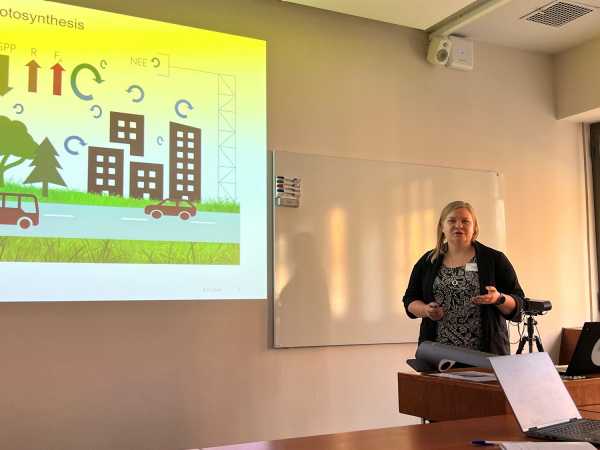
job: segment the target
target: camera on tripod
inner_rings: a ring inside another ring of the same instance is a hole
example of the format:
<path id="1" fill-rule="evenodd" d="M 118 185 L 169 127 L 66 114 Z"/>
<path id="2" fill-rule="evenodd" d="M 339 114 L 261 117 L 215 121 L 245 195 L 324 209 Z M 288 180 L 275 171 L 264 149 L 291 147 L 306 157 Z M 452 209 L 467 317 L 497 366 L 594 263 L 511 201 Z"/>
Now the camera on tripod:
<path id="1" fill-rule="evenodd" d="M 523 304 L 523 313 L 527 315 L 540 315 L 544 314 L 552 309 L 552 305 L 551 301 L 547 300 L 539 300 L 529 299 L 525 298 Z"/>
<path id="2" fill-rule="evenodd" d="M 518 348 L 516 352 L 518 354 L 522 353 L 527 343 L 529 352 L 530 354 L 533 350 L 533 345 L 535 342 L 538 352 L 544 351 L 540 336 L 536 335 L 537 325 L 537 321 L 532 317 L 538 315 L 543 315 L 552 309 L 552 303 L 548 300 L 536 300 L 524 298 L 522 311 L 525 316 L 523 320 L 526 327 L 526 334 L 521 336 Z"/>

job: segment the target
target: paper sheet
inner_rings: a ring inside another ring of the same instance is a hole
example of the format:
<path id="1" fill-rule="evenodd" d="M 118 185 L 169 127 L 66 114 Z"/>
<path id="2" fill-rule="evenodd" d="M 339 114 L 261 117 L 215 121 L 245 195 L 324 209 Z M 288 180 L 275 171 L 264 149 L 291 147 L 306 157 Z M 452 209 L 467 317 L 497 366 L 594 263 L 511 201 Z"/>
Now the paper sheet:
<path id="1" fill-rule="evenodd" d="M 585 442 L 498 442 L 500 449 L 505 450 L 595 450 L 595 448 L 592 444 Z"/>

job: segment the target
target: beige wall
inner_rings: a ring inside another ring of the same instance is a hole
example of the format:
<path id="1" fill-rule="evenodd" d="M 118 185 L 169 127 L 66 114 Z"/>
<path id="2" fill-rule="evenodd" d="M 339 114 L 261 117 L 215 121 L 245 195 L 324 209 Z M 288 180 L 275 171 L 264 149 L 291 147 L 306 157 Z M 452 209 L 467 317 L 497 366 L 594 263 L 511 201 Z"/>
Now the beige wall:
<path id="1" fill-rule="evenodd" d="M 267 0 L 129 0 L 79 0 L 70 2 L 268 40 L 268 136 L 270 149 L 393 160 L 480 169 L 496 169 L 504 174 L 508 233 L 508 253 L 529 296 L 553 299 L 555 308 L 539 322 L 545 345 L 555 351 L 560 327 L 580 325 L 589 312 L 583 156 L 579 126 L 554 120 L 551 58 L 477 43 L 475 71 L 464 72 L 441 69 L 425 63 L 426 35 L 422 32 Z M 2 358 L 0 393 L 0 447 L 14 449 L 129 449 L 162 450 L 398 425 L 415 421 L 397 413 L 395 372 L 406 369 L 404 361 L 414 352 L 414 345 L 379 345 L 280 350 L 269 349 L 269 310 L 267 300 L 248 301 L 40 304 L 0 304 L 0 354 Z"/>
<path id="2" fill-rule="evenodd" d="M 563 52 L 555 56 L 555 82 L 556 114 L 559 119 L 581 114 L 600 108 L 600 86 L 597 75 L 600 71 L 600 37 Z M 600 113 L 596 110 L 591 121 L 597 121 L 600 117 Z"/>

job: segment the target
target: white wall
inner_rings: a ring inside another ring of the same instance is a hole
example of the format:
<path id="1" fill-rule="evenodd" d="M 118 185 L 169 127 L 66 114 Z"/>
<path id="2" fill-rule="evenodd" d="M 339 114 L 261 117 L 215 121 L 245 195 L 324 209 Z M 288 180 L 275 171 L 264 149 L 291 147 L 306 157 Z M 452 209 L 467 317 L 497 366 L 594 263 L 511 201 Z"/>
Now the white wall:
<path id="1" fill-rule="evenodd" d="M 426 64 L 427 38 L 423 32 L 268 0 L 129 0 L 70 0 L 74 3 L 268 40 L 268 136 L 271 149 L 497 170 L 504 173 L 509 255 L 528 296 L 553 300 L 554 310 L 539 322 L 545 346 L 556 352 L 560 327 L 580 325 L 589 313 L 583 155 L 579 126 L 555 120 L 551 61 L 550 57 L 477 43 L 474 72 L 451 71 Z M 264 298 L 254 301 L 40 304 L 0 304 L 0 354 L 3 364 L 0 392 L 0 441 L 5 449 L 175 449 L 398 425 L 415 421 L 397 414 L 396 371 L 407 369 L 403 361 L 414 353 L 414 345 L 380 345 L 280 350 L 269 348 L 269 307 Z"/>

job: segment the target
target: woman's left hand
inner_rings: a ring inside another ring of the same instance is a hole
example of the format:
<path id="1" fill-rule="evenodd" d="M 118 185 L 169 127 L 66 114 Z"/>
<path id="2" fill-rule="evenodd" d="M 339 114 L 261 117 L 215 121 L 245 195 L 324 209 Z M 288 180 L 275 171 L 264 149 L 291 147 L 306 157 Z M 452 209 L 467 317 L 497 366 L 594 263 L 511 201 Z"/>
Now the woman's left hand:
<path id="1" fill-rule="evenodd" d="M 497 301 L 500 296 L 500 294 L 494 286 L 486 286 L 487 294 L 480 295 L 476 296 L 471 299 L 474 304 L 481 304 L 479 305 L 488 304 L 493 304 Z"/>

